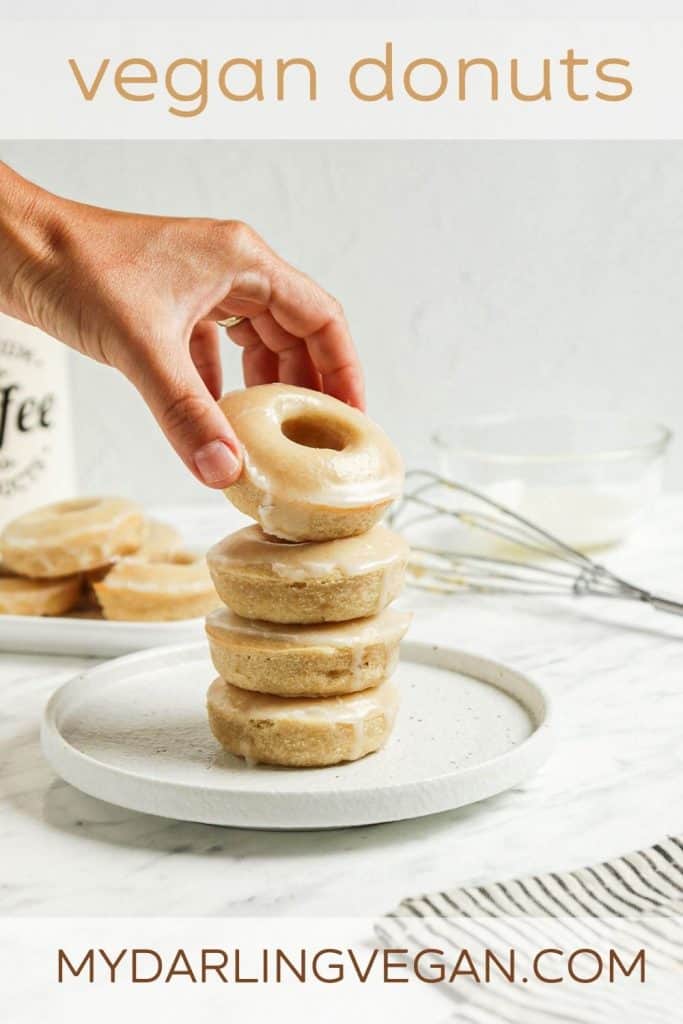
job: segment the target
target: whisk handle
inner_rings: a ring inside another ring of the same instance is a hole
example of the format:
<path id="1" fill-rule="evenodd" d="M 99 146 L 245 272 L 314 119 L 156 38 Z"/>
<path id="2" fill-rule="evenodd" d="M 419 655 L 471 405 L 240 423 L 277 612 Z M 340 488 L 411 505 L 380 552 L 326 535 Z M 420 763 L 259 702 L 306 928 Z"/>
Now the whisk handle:
<path id="1" fill-rule="evenodd" d="M 670 614 L 683 615 L 683 602 L 676 601 L 671 599 L 662 598 L 648 593 L 643 599 L 656 609 Z"/>

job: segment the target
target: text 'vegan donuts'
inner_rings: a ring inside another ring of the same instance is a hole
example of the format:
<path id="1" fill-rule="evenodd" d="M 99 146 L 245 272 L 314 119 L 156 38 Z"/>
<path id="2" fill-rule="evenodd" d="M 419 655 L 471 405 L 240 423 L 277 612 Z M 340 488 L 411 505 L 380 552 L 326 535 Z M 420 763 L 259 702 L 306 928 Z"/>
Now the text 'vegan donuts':
<path id="1" fill-rule="evenodd" d="M 34 616 L 55 616 L 62 615 L 72 610 L 80 600 L 83 579 L 79 576 L 50 579 L 30 579 L 18 576 L 0 576 L 0 614 Z"/>
<path id="2" fill-rule="evenodd" d="M 293 700 L 241 690 L 218 678 L 211 684 L 207 696 L 209 723 L 214 736 L 227 750 L 252 762 L 297 767 L 320 767 L 356 760 L 380 748 L 391 733 L 399 702 L 398 691 L 391 679 L 365 692 L 316 700 L 305 699 Z"/>
<path id="3" fill-rule="evenodd" d="M 106 619 L 136 621 L 164 621 L 199 617 L 217 607 L 219 601 L 203 557 L 187 552 L 176 552 L 166 557 L 148 558 L 133 556 L 122 560 L 100 581 L 94 583 L 95 594 Z"/>
<path id="4" fill-rule="evenodd" d="M 382 430 L 360 411 L 324 394 L 284 384 L 266 384 L 227 394 L 219 402 L 244 448 L 244 468 L 238 481 L 224 491 L 227 497 L 243 512 L 257 520 L 266 533 L 290 540 L 324 540 L 360 534 L 378 522 L 386 508 L 399 496 L 404 478 L 401 457 Z"/>
<path id="5" fill-rule="evenodd" d="M 240 616 L 280 623 L 308 623 L 341 621 L 377 614 L 398 595 L 402 587 L 409 550 L 407 543 L 400 535 L 378 524 L 363 535 L 322 542 L 287 542 L 265 535 L 260 527 L 254 525 L 236 532 L 215 545 L 208 553 L 207 560 L 216 589 L 222 601 Z"/>
<path id="6" fill-rule="evenodd" d="M 8 524 L 0 537 L 0 548 L 4 564 L 13 571 L 28 577 L 52 578 L 96 569 L 138 549 L 144 537 L 144 515 L 137 505 L 124 499 L 112 498 L 85 498 L 61 502 L 39 508 L 24 514 Z"/>
<path id="7" fill-rule="evenodd" d="M 374 617 L 342 623 L 311 625 L 278 625 L 241 618 L 224 607 L 207 615 L 206 626 L 212 659 L 217 672 L 227 681 L 241 688 L 286 697 L 317 697 L 355 692 L 377 685 L 393 671 L 397 663 L 399 644 L 410 623 L 410 615 L 389 609 Z"/>

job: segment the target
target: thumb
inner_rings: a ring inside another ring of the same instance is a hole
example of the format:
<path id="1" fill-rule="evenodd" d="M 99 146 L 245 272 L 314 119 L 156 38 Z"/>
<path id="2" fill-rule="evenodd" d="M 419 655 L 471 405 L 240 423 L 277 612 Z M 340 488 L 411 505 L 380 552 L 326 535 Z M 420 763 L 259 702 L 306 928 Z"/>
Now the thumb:
<path id="1" fill-rule="evenodd" d="M 160 352 L 145 366 L 137 366 L 133 382 L 152 412 L 175 451 L 198 479 L 207 486 L 217 489 L 227 487 L 236 481 L 242 470 L 242 453 L 240 444 L 224 414 L 206 387 L 187 352 L 166 352 L 167 359 L 163 359 Z"/>

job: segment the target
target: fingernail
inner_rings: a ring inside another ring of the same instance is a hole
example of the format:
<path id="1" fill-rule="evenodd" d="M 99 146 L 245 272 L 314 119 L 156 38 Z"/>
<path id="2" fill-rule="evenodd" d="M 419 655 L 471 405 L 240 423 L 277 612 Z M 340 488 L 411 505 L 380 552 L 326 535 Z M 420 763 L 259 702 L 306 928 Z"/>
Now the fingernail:
<path id="1" fill-rule="evenodd" d="M 225 487 L 234 482 L 239 470 L 240 462 L 234 451 L 223 440 L 213 440 L 202 447 L 194 454 L 194 461 L 198 472 L 205 484 L 214 487 Z"/>

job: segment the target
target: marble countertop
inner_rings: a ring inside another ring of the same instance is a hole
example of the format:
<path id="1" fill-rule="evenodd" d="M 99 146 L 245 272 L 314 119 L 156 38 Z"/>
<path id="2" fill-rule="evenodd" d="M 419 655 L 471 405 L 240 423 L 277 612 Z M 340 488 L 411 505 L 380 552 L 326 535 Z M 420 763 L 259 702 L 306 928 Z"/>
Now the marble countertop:
<path id="1" fill-rule="evenodd" d="M 448 598 L 422 597 L 410 591 L 403 600 L 417 608 L 412 637 L 446 641 L 502 660 L 534 675 L 555 697 L 557 748 L 549 762 L 529 783 L 465 809 L 407 822 L 324 832 L 274 833 L 223 828 L 167 820 L 124 810 L 85 796 L 57 778 L 40 755 L 39 724 L 44 703 L 55 688 L 87 664 L 84 658 L 0 654 L 0 846 L 3 866 L 0 882 L 0 915 L 238 915 L 374 915 L 390 910 L 403 897 L 455 885 L 480 883 L 528 872 L 568 869 L 655 841 L 667 832 L 683 832 L 682 742 L 683 700 L 683 620 L 637 605 L 593 599 L 462 596 Z M 683 497 L 668 498 L 634 540 L 604 560 L 641 585 L 683 595 Z M 206 509 L 166 510 L 166 515 L 185 527 L 189 541 L 207 543 L 233 527 L 217 505 Z"/>

